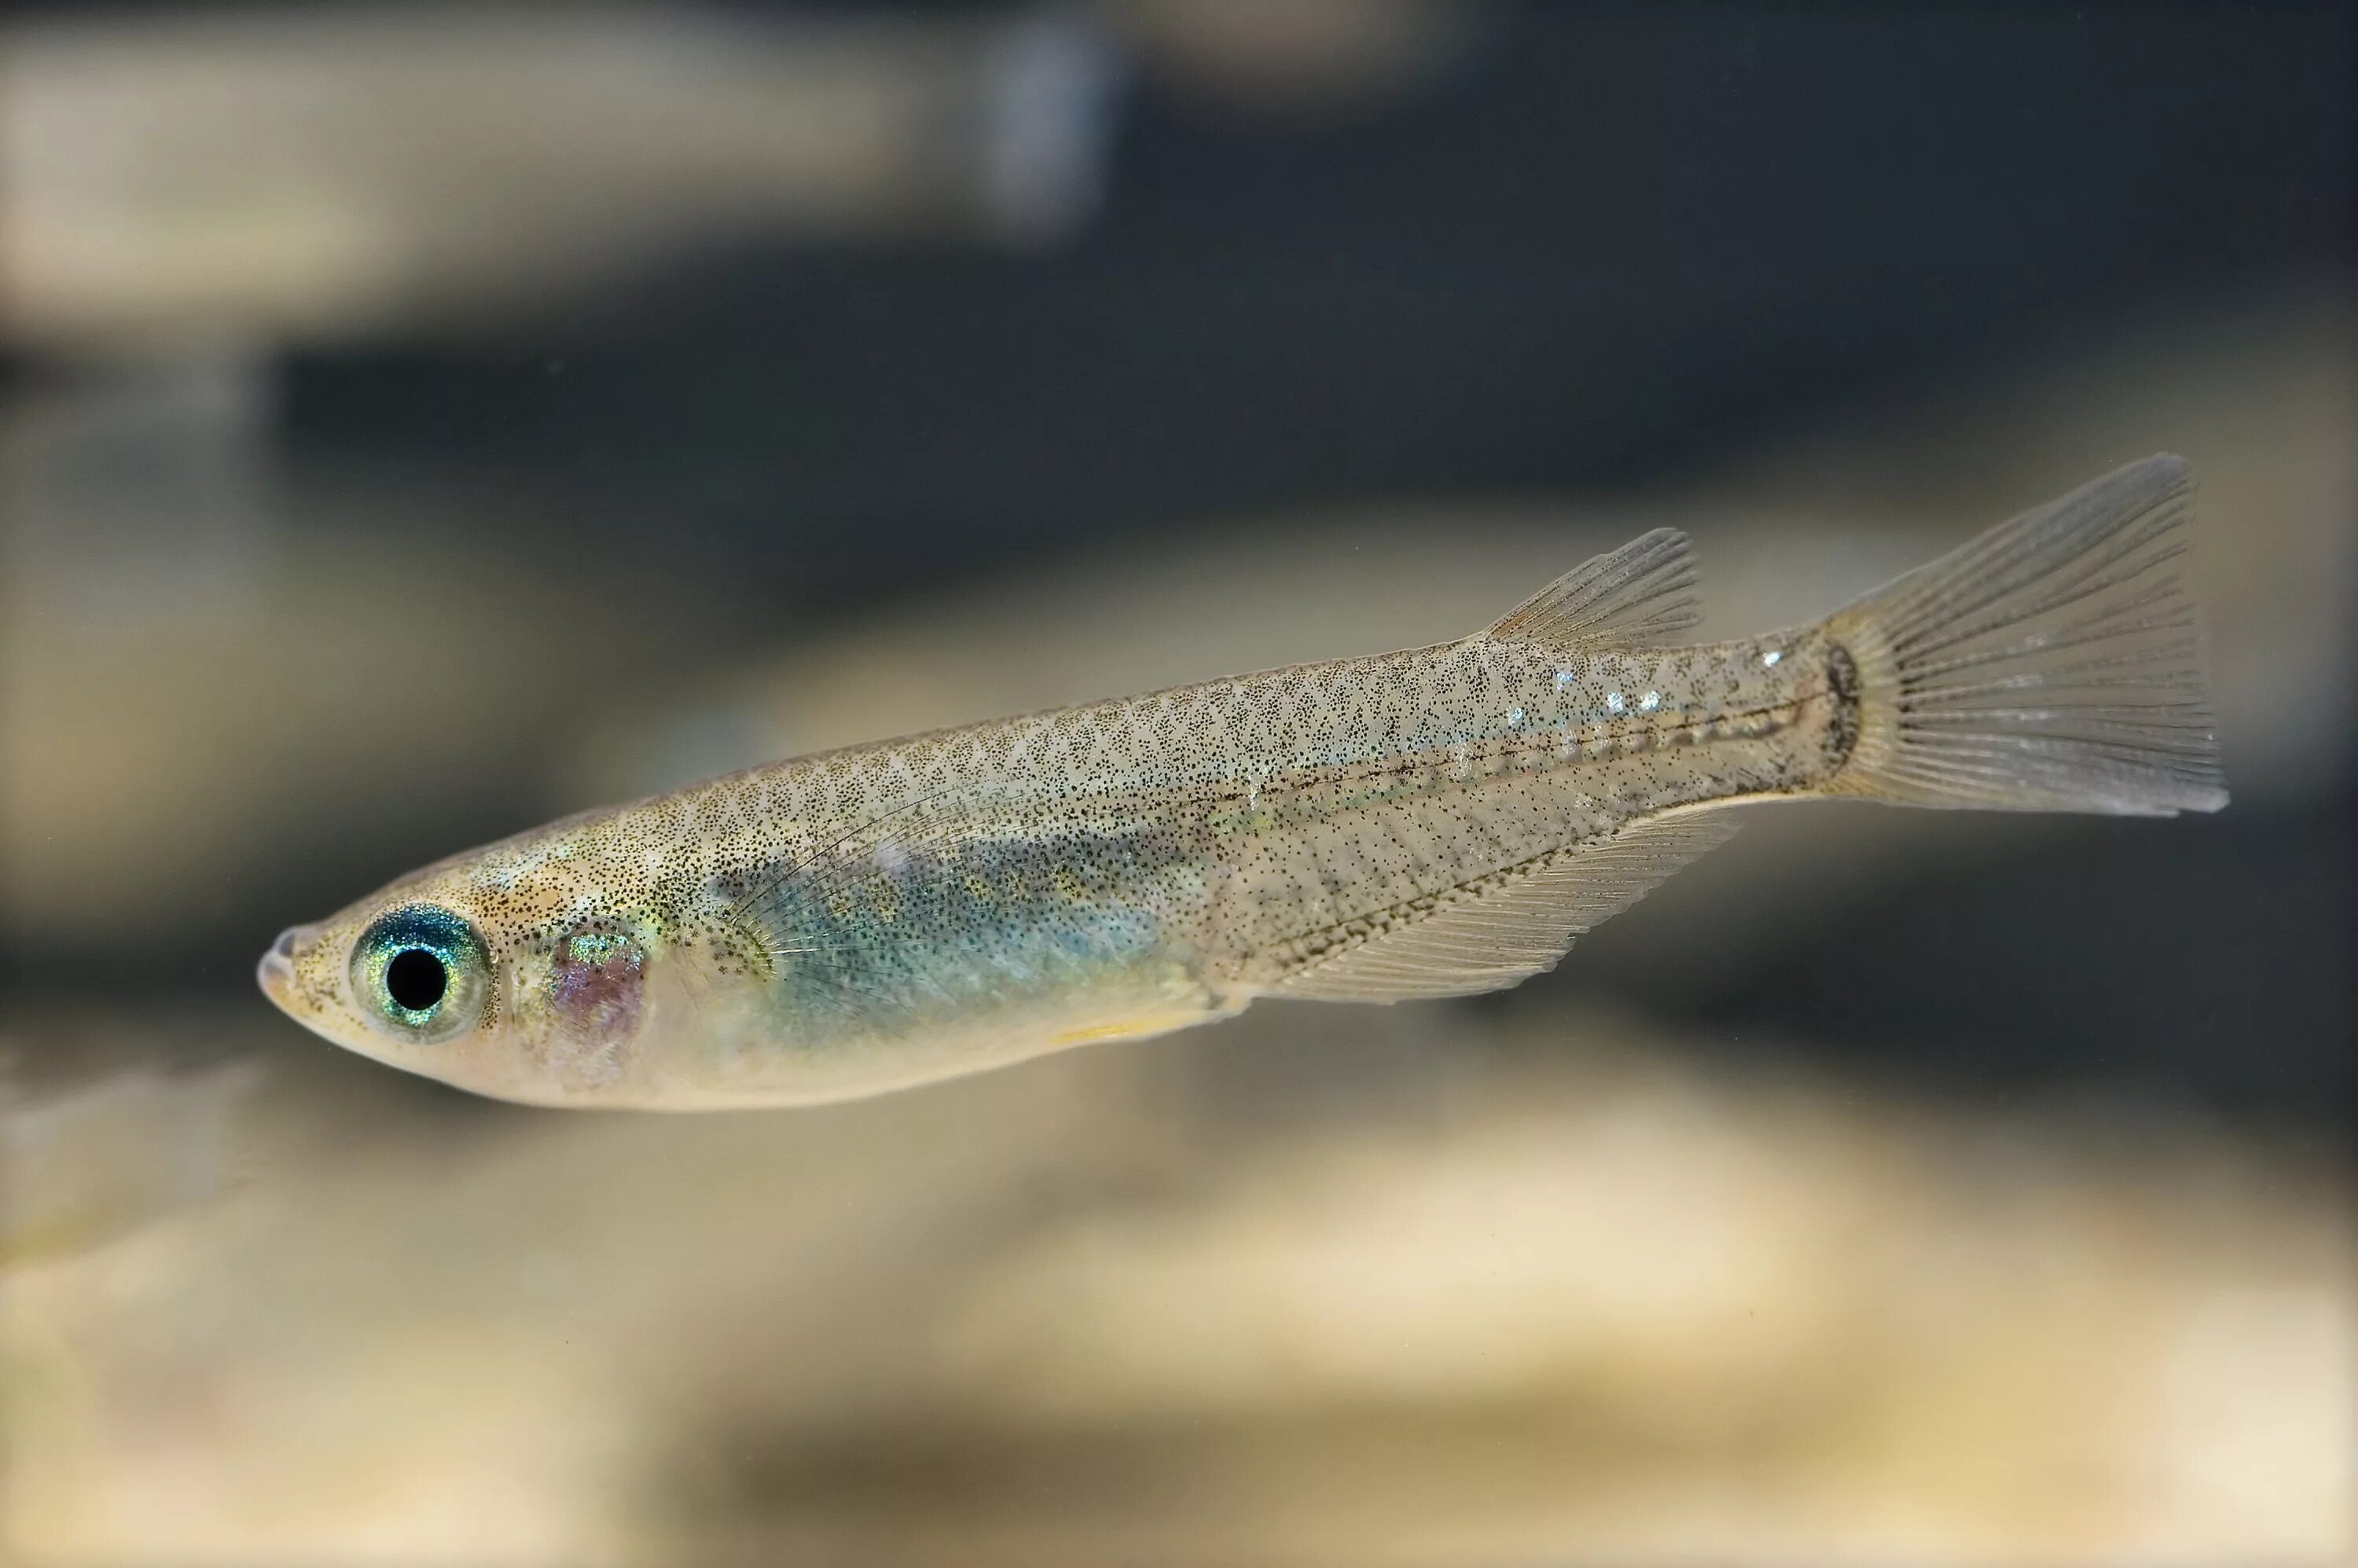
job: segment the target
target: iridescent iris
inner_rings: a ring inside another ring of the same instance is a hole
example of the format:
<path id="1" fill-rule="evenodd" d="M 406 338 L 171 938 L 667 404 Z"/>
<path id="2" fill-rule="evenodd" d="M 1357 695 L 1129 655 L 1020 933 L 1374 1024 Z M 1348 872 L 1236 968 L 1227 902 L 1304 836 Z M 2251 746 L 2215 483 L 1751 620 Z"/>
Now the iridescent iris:
<path id="1" fill-rule="evenodd" d="M 373 924 L 356 943 L 351 962 L 352 987 L 375 1019 L 391 1032 L 418 1043 L 435 1043 L 462 1033 L 480 1020 L 488 990 L 489 961 L 481 937 L 463 917 L 435 904 L 411 904 L 390 912 Z"/>

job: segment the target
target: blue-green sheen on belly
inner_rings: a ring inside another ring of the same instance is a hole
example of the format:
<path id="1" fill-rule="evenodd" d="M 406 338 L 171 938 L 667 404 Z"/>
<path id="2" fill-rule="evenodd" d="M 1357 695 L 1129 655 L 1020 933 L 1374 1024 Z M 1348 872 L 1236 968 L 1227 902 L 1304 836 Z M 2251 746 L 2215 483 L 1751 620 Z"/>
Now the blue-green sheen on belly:
<path id="1" fill-rule="evenodd" d="M 1127 830 L 1061 832 L 1035 839 L 967 836 L 938 842 L 863 844 L 821 856 L 788 872 L 760 901 L 759 920 L 775 963 L 773 998 L 799 1040 L 900 1033 L 955 1019 L 971 1022 L 994 1011 L 1040 1010 L 1076 996 L 1165 974 L 1194 957 L 1173 935 L 1208 898 L 1206 861 L 1174 824 L 1160 821 Z"/>

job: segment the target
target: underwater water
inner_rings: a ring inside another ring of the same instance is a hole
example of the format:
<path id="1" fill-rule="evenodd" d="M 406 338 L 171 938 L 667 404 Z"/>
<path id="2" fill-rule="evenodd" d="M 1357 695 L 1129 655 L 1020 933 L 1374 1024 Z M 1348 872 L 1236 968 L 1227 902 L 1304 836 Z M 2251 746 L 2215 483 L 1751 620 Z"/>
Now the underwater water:
<path id="1" fill-rule="evenodd" d="M 1105 2 L 1082 7 L 33 9 L 0 39 L 0 1556 L 64 1563 L 2123 1562 L 2344 1562 L 2358 1538 L 2358 1260 L 2353 1245 L 2353 676 L 2358 656 L 2358 355 L 2347 16 L 2320 6 L 1871 9 Z M 573 811 L 796 753 L 1258 668 L 1462 636 L 1579 559 L 1660 525 L 1693 535 L 1711 637 L 1799 623 L 2082 480 L 2161 449 L 2187 456 L 2202 485 L 2187 574 L 2208 634 L 2231 806 L 2174 821 L 1891 811 L 1834 802 L 1744 813 L 1744 833 L 1509 993 L 1382 1008 L 1265 1001 L 1238 1020 L 833 1107 L 681 1117 L 525 1109 L 389 1070 L 297 1028 L 253 984 L 271 937 L 435 858 Z"/>

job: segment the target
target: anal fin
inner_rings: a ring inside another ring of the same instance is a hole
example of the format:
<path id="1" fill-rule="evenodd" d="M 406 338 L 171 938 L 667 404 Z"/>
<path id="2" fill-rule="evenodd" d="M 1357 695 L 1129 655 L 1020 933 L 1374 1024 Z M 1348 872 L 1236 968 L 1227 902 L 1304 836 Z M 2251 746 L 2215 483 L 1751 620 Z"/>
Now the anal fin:
<path id="1" fill-rule="evenodd" d="M 1346 929 L 1315 934 L 1310 946 L 1329 938 L 1328 946 L 1271 988 L 1271 994 L 1305 999 L 1381 1002 L 1472 994 L 1505 989 L 1554 967 L 1576 937 L 1632 905 L 1677 871 L 1733 836 L 1737 825 L 1714 813 L 1640 819 L 1606 837 L 1563 849 L 1496 875 L 1394 908 L 1352 926 L 1368 926 L 1364 935 Z"/>

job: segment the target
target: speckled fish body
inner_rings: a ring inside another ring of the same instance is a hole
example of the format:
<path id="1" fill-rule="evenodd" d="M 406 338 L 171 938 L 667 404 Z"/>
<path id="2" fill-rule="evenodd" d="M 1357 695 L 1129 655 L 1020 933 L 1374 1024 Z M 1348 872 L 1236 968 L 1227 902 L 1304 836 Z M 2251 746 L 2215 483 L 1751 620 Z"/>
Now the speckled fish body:
<path id="1" fill-rule="evenodd" d="M 1691 569 L 1682 539 L 1659 532 L 1573 572 L 1480 634 L 1433 648 L 1309 665 L 795 760 L 558 823 L 416 872 L 323 924 L 289 931 L 263 963 L 263 986 L 287 1011 L 346 1045 L 483 1092 L 541 1103 L 681 1108 L 814 1101 L 874 1093 L 1092 1042 L 1154 1033 L 1229 1014 L 1261 994 L 1379 1001 L 1496 989 L 1551 966 L 1570 941 L 1732 831 L 1719 808 L 1765 798 L 1849 794 L 1920 804 L 2157 813 L 2221 805 L 2190 625 L 2167 569 L 2187 507 L 2183 465 L 2157 458 L 2028 516 L 1817 626 L 1739 642 L 1669 645 L 1692 619 Z"/>

